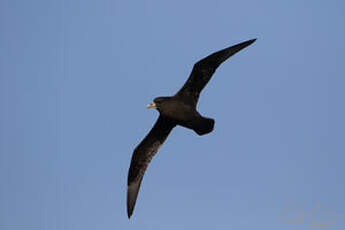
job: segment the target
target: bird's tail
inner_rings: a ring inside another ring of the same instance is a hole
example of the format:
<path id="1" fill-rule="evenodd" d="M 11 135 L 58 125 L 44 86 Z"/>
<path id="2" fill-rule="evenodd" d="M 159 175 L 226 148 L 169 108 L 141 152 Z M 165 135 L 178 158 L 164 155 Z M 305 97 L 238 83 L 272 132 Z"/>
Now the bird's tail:
<path id="1" fill-rule="evenodd" d="M 209 133 L 213 130 L 215 121 L 214 119 L 201 117 L 193 124 L 193 130 L 199 135 L 203 135 Z"/>

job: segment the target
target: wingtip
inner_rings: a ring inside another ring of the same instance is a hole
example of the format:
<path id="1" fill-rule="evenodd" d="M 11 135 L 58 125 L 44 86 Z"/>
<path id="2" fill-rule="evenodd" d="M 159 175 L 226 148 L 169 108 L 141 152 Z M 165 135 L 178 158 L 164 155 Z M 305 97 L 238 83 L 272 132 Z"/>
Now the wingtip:
<path id="1" fill-rule="evenodd" d="M 137 198 L 140 186 L 142 178 L 141 177 L 138 181 L 132 182 L 127 186 L 127 213 L 129 220 L 132 215 L 134 210 Z"/>
<path id="2" fill-rule="evenodd" d="M 127 213 L 128 219 L 130 219 L 133 213 L 133 208 L 131 207 L 127 207 Z"/>
<path id="3" fill-rule="evenodd" d="M 253 43 L 258 39 L 256 38 L 252 39 L 251 39 L 245 42 L 246 43 L 249 45 Z"/>
<path id="4" fill-rule="evenodd" d="M 127 194 L 127 213 L 128 219 L 130 219 L 133 213 L 135 202 L 135 200 L 133 204 L 132 196 L 131 198 L 130 194 L 128 189 Z"/>
<path id="5" fill-rule="evenodd" d="M 127 213 L 128 217 L 128 219 L 130 219 L 132 215 L 133 214 L 128 211 Z"/>
<path id="6" fill-rule="evenodd" d="M 251 39 L 237 44 L 228 48 L 231 52 L 232 50 L 231 55 L 232 55 L 245 48 L 246 47 L 247 47 L 253 43 L 258 39 L 256 38 L 252 39 Z"/>

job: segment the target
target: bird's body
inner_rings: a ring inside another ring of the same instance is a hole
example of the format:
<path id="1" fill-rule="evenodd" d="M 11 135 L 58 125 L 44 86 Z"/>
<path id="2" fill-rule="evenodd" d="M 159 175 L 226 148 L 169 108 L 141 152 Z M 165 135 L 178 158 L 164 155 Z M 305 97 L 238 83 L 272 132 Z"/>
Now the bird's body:
<path id="1" fill-rule="evenodd" d="M 197 134 L 202 135 L 212 131 L 213 130 L 214 120 L 212 119 L 202 117 L 196 110 L 195 106 L 187 101 L 183 101 L 177 95 L 172 97 L 166 97 L 162 98 L 162 102 L 157 102 L 156 104 L 160 103 L 159 107 L 156 108 L 160 111 L 160 115 L 171 121 L 173 124 L 178 125 L 194 130 Z M 210 122 L 213 123 L 207 126 L 205 126 L 205 122 Z M 205 128 L 207 127 L 207 132 L 201 128 Z"/>
<path id="2" fill-rule="evenodd" d="M 196 109 L 199 96 L 201 91 L 209 81 L 219 65 L 231 56 L 254 42 L 257 39 L 253 39 L 222 50 L 212 54 L 196 63 L 189 78 L 182 88 L 173 96 L 169 97 L 161 97 L 155 98 L 152 104 L 148 105 L 148 108 L 154 107 L 159 111 L 160 115 L 154 126 L 144 139 L 135 149 L 131 161 L 128 177 L 127 200 L 127 208 L 128 218 L 132 215 L 141 183 L 146 169 L 152 158 L 156 153 L 174 127 L 178 125 L 194 130 L 199 135 L 207 134 L 213 130 L 215 121 L 213 119 L 201 116 Z"/>
<path id="3" fill-rule="evenodd" d="M 159 111 L 161 115 L 173 120 L 178 123 L 182 122 L 186 122 L 193 119 L 197 114 L 196 110 L 189 104 L 188 103 L 178 99 L 177 97 L 166 97 L 160 107 L 157 108 Z"/>

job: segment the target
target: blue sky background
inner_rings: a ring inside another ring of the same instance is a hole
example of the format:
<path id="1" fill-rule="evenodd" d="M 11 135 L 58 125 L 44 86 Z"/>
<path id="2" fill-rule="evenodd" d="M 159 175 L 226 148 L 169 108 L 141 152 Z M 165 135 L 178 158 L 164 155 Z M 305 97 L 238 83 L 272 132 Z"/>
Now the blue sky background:
<path id="1" fill-rule="evenodd" d="M 217 0 L 209 1 L 161 1 L 71 0 L 67 1 L 37 0 L 1 0 L 0 6 L 0 229 L 6 230 L 62 230 L 193 229 L 315 229 L 345 229 L 345 149 L 344 145 L 345 115 L 345 2 L 340 0 L 242 1 Z M 154 97 L 174 94 L 186 80 L 195 62 L 215 51 L 252 38 L 259 38 L 254 44 L 234 56 L 220 67 L 201 96 L 198 108 L 201 114 L 217 119 L 214 132 L 201 137 L 181 127 L 175 128 L 150 165 L 143 182 L 133 217 L 128 221 L 125 208 L 127 173 L 133 149 L 149 131 L 158 116 L 157 111 L 144 109 Z M 323 222 L 326 214 L 337 220 L 330 226 L 316 227 L 311 225 Z M 312 211 L 298 221 L 302 209 Z"/>

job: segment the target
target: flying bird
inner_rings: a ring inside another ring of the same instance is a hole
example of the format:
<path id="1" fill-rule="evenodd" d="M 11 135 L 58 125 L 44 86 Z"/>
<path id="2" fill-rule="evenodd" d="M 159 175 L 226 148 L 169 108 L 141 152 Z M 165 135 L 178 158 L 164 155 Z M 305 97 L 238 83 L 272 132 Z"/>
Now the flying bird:
<path id="1" fill-rule="evenodd" d="M 146 169 L 151 160 L 174 127 L 178 125 L 194 130 L 199 135 L 203 135 L 209 133 L 213 130 L 215 121 L 211 118 L 203 117 L 196 109 L 196 107 L 200 93 L 209 81 L 219 65 L 236 53 L 246 47 L 252 44 L 256 39 L 252 39 L 224 49 L 214 53 L 195 63 L 191 73 L 188 79 L 181 89 L 173 96 L 167 97 L 158 97 L 154 99 L 152 104 L 147 105 L 147 108 L 156 108 L 159 112 L 159 117 L 153 127 L 147 135 L 135 149 L 133 153 L 128 174 L 127 191 L 127 209 L 128 219 L 132 215 L 142 180 Z"/>

